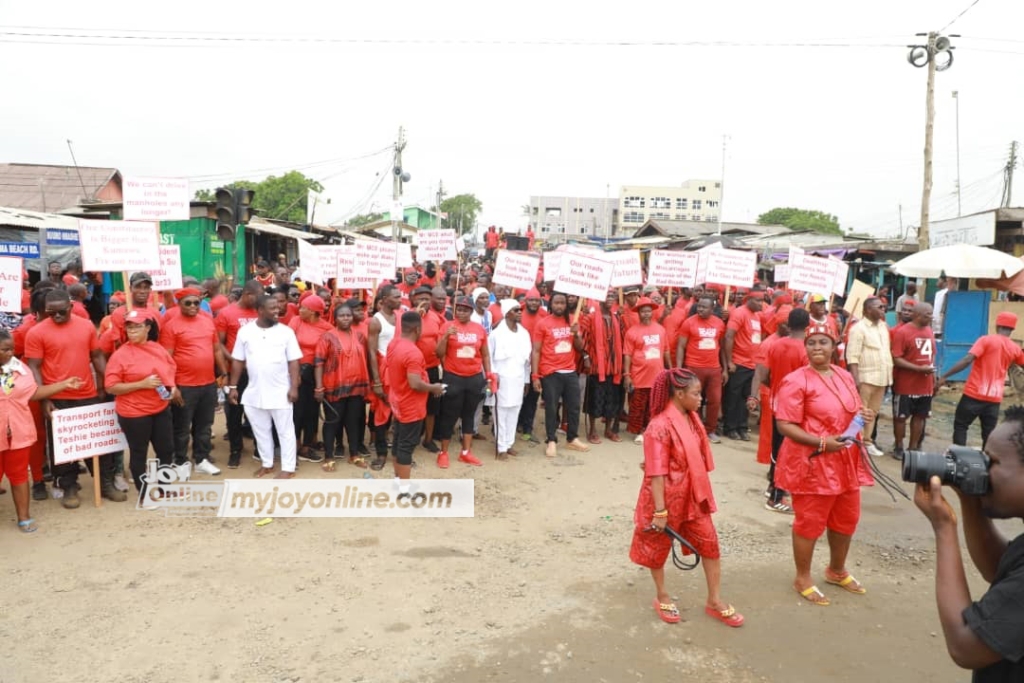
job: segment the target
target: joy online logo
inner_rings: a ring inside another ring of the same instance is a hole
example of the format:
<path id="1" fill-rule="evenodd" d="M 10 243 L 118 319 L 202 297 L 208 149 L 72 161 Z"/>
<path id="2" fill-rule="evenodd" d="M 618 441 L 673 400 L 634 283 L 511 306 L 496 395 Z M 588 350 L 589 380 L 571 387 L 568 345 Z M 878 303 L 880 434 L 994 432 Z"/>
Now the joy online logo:
<path id="1" fill-rule="evenodd" d="M 201 508 L 216 510 L 219 506 L 224 487 L 222 482 L 189 482 L 191 474 L 190 463 L 183 466 L 161 465 L 157 459 L 149 459 L 145 473 L 140 477 L 146 485 L 145 499 L 140 498 L 136 505 L 137 509 L 157 507 L 169 511 L 175 509 L 179 512 Z"/>

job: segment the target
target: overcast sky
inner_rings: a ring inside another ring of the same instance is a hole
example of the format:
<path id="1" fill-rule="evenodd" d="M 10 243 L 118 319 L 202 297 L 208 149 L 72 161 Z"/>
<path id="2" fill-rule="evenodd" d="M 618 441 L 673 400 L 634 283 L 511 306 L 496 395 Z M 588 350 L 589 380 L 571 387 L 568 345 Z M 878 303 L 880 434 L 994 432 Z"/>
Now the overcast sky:
<path id="1" fill-rule="evenodd" d="M 919 224 L 927 70 L 910 67 L 905 56 L 916 32 L 942 29 L 974 0 L 748 1 L 588 3 L 523 0 L 513 3 L 453 2 L 179 2 L 169 3 L 0 0 L 0 161 L 67 164 L 71 138 L 79 164 L 116 167 L 126 174 L 188 176 L 196 188 L 295 167 L 324 183 L 333 202 L 316 221 L 390 207 L 390 176 L 374 189 L 390 165 L 388 153 L 357 159 L 393 144 L 400 124 L 408 131 L 406 204 L 428 204 L 441 178 L 448 194 L 475 193 L 484 206 L 481 222 L 520 230 L 527 222 L 520 209 L 531 194 L 616 197 L 621 185 L 675 185 L 689 178 L 718 178 L 722 172 L 722 134 L 729 134 L 725 171 L 724 218 L 748 222 L 774 206 L 810 207 L 838 215 L 844 227 L 886 235 L 898 231 L 900 205 L 905 226 Z M 960 144 L 963 214 L 997 205 L 1010 141 L 1024 139 L 1024 37 L 1024 1 L 980 0 L 946 31 L 957 34 L 954 66 L 936 78 L 935 175 L 931 219 L 956 216 L 955 89 L 960 93 Z M 250 38 L 246 41 L 66 38 L 77 35 Z M 848 43 L 842 47 L 751 45 L 765 43 Z M 272 42 L 273 38 L 325 38 L 334 42 Z M 741 43 L 725 46 L 679 45 L 689 41 Z M 3 35 L 18 32 L 59 34 L 46 38 Z M 530 45 L 562 40 L 596 45 Z"/>

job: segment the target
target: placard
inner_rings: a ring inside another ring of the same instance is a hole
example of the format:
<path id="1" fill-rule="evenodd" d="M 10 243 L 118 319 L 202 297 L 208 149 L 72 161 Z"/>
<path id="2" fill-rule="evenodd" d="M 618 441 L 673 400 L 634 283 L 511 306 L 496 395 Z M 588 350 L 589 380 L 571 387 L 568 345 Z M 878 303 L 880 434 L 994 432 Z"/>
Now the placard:
<path id="1" fill-rule="evenodd" d="M 621 287 L 643 284 L 643 272 L 641 267 L 639 250 L 629 250 L 605 252 L 593 257 L 612 263 L 614 267 L 610 287 Z"/>
<path id="2" fill-rule="evenodd" d="M 360 273 L 376 282 L 383 280 L 393 280 L 396 275 L 396 266 L 397 254 L 396 245 L 392 243 L 373 240 L 355 240 L 355 247 L 356 269 Z"/>
<path id="3" fill-rule="evenodd" d="M 777 283 L 788 283 L 790 278 L 791 270 L 791 264 L 776 264 L 774 267 L 774 281 Z"/>
<path id="4" fill-rule="evenodd" d="M 321 271 L 325 281 L 337 278 L 338 256 L 341 245 L 335 245 L 315 245 L 319 255 L 319 262 Z"/>
<path id="5" fill-rule="evenodd" d="M 16 257 L 6 257 L 0 257 L 0 311 L 4 311 L 18 313 L 22 313 L 21 300 L 23 266 L 23 259 Z"/>
<path id="6" fill-rule="evenodd" d="M 373 289 L 376 285 L 375 281 L 364 273 L 358 271 L 356 265 L 356 254 L 354 245 L 347 245 L 338 247 L 337 258 L 337 271 L 336 288 L 340 290 L 346 289 L 350 290 L 367 289 Z"/>
<path id="7" fill-rule="evenodd" d="M 417 254 L 418 258 L 421 263 L 432 261 L 439 265 L 442 261 L 457 260 L 458 254 L 464 247 L 457 246 L 456 231 L 449 229 L 430 229 L 428 230 L 420 230 L 417 234 L 417 243 L 418 247 Z"/>
<path id="8" fill-rule="evenodd" d="M 606 298 L 614 268 L 611 263 L 571 253 L 563 253 L 558 270 L 558 274 L 554 284 L 554 291 L 578 296 L 585 299 L 594 299 L 602 302 Z"/>
<path id="9" fill-rule="evenodd" d="M 396 250 L 396 268 L 400 269 L 405 268 L 413 267 L 413 262 L 411 249 L 411 245 L 407 243 L 402 243 L 400 242 L 395 244 Z"/>
<path id="10" fill-rule="evenodd" d="M 836 273 L 832 292 L 838 296 L 845 296 L 847 289 L 847 282 L 849 270 L 849 265 L 842 260 L 834 256 L 830 255 L 828 259 L 836 264 Z"/>
<path id="11" fill-rule="evenodd" d="M 161 268 L 149 270 L 152 280 L 152 290 L 157 291 L 168 291 L 181 289 L 183 285 L 180 250 L 180 245 L 159 245 Z"/>
<path id="12" fill-rule="evenodd" d="M 83 270 L 97 272 L 149 271 L 160 267 L 159 245 L 157 224 L 150 222 L 95 220 L 80 219 L 79 224 L 79 236 L 81 248 Z"/>
<path id="13" fill-rule="evenodd" d="M 737 287 L 753 287 L 757 261 L 757 253 L 750 251 L 743 251 L 726 249 L 708 250 L 703 256 L 707 258 L 707 267 L 705 280 L 709 284 L 714 284 Z"/>
<path id="14" fill-rule="evenodd" d="M 543 252 L 544 281 L 554 281 L 557 277 L 563 253 L 555 251 Z"/>
<path id="15" fill-rule="evenodd" d="M 696 284 L 706 284 L 706 278 L 708 261 L 707 252 L 725 249 L 720 242 L 714 242 L 695 251 L 700 254 L 695 281 Z"/>
<path id="16" fill-rule="evenodd" d="M 655 286 L 681 287 L 688 288 L 695 286 L 700 257 L 698 252 L 674 251 L 663 249 L 652 249 L 649 256 L 647 284 Z"/>
<path id="17" fill-rule="evenodd" d="M 800 260 L 805 254 L 805 250 L 797 246 L 791 246 L 789 248 L 789 264 L 791 269 L 797 266 Z"/>
<path id="18" fill-rule="evenodd" d="M 833 292 L 838 266 L 836 262 L 825 258 L 803 255 L 799 255 L 796 265 L 792 265 L 789 289 L 811 293 L 819 293 L 827 297 Z"/>
<path id="19" fill-rule="evenodd" d="M 855 279 L 851 286 L 843 308 L 855 318 L 859 319 L 863 319 L 863 306 L 866 300 L 875 295 L 875 289 L 865 283 Z"/>
<path id="20" fill-rule="evenodd" d="M 525 252 L 518 252 L 502 249 L 497 252 L 494 272 L 491 279 L 494 283 L 508 286 L 518 289 L 528 290 L 535 286 L 536 278 L 540 263 L 539 259 Z"/>
<path id="21" fill-rule="evenodd" d="M 299 262 L 299 268 L 302 279 L 315 284 L 326 284 L 326 280 L 320 262 L 320 253 L 317 247 L 301 239 L 297 239 Z"/>
<path id="22" fill-rule="evenodd" d="M 119 424 L 114 401 L 53 411 L 51 421 L 53 436 L 53 464 L 63 464 L 82 459 L 128 449 L 128 445 Z"/>
<path id="23" fill-rule="evenodd" d="M 169 178 L 130 176 L 125 176 L 122 183 L 123 201 L 123 219 L 128 220 L 157 221 L 164 220 L 190 220 L 190 203 L 189 180 L 184 178 Z"/>

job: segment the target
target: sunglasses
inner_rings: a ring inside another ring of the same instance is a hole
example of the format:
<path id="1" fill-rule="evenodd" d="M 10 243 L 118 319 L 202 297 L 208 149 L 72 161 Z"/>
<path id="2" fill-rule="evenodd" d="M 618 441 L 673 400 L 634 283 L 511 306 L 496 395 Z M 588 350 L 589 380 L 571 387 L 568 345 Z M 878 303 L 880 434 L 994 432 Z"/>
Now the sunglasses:
<path id="1" fill-rule="evenodd" d="M 46 309 L 45 312 L 52 316 L 63 316 L 69 314 L 71 309 L 70 307 L 67 307 L 59 309 Z"/>
<path id="2" fill-rule="evenodd" d="M 199 300 L 184 300 L 178 303 L 180 304 L 178 305 L 192 307 L 196 307 L 200 305 Z"/>

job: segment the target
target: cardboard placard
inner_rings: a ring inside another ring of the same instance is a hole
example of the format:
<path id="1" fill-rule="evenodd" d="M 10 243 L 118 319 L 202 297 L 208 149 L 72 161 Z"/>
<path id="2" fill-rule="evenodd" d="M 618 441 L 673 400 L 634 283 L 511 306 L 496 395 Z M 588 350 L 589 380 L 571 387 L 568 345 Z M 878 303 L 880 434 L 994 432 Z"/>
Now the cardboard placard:
<path id="1" fill-rule="evenodd" d="M 383 280 L 394 280 L 396 273 L 397 250 L 396 244 L 373 240 L 356 240 L 355 245 L 356 265 L 357 271 L 376 282 Z"/>
<path id="2" fill-rule="evenodd" d="M 447 229 L 430 229 L 417 232 L 417 255 L 420 262 L 434 261 L 437 265 L 444 261 L 457 260 L 458 254 L 464 247 L 458 246 L 455 230 Z"/>
<path id="3" fill-rule="evenodd" d="M 180 245 L 160 245 L 159 249 L 161 266 L 160 268 L 148 271 L 152 277 L 152 290 L 157 291 L 169 291 L 181 289 L 183 284 L 180 250 Z"/>
<path id="4" fill-rule="evenodd" d="M 518 252 L 501 249 L 497 253 L 492 281 L 497 284 L 506 285 L 514 288 L 528 290 L 535 286 L 537 274 L 540 264 L 540 260 L 527 252 Z"/>
<path id="5" fill-rule="evenodd" d="M 858 319 L 863 319 L 863 306 L 866 300 L 876 295 L 876 290 L 868 284 L 855 279 L 851 286 L 843 308 L 854 317 Z"/>
<path id="6" fill-rule="evenodd" d="M 563 253 L 554 286 L 554 291 L 575 295 L 583 299 L 595 299 L 602 302 L 607 295 L 614 267 L 611 263 L 572 253 Z"/>
<path id="7" fill-rule="evenodd" d="M 834 288 L 838 266 L 836 262 L 825 258 L 803 255 L 799 255 L 796 264 L 792 266 L 789 284 L 789 288 L 793 290 L 821 294 L 827 297 L 831 295 Z"/>
<path id="8" fill-rule="evenodd" d="M 554 281 L 557 277 L 563 253 L 555 251 L 543 252 L 544 281 Z"/>
<path id="9" fill-rule="evenodd" d="M 653 249 L 649 255 L 647 284 L 657 286 L 680 287 L 690 288 L 696 284 L 697 272 L 700 260 L 700 254 L 696 252 L 674 251 L 663 249 Z"/>
<path id="10" fill-rule="evenodd" d="M 189 181 L 185 178 L 170 178 L 131 176 L 125 176 L 122 183 L 123 199 L 123 220 L 157 221 L 166 220 L 190 220 L 190 202 Z"/>
<path id="11" fill-rule="evenodd" d="M 298 246 L 299 264 L 302 279 L 315 284 L 326 284 L 326 279 L 323 272 L 320 261 L 320 253 L 317 247 L 308 243 L 303 239 L 296 240 Z"/>
<path id="12" fill-rule="evenodd" d="M 407 243 L 396 243 L 396 268 L 400 269 L 405 268 L 413 267 L 413 262 L 411 249 L 411 245 Z"/>
<path id="13" fill-rule="evenodd" d="M 340 290 L 345 289 L 353 290 L 366 289 L 373 289 L 376 285 L 375 281 L 364 273 L 359 272 L 356 265 L 356 255 L 354 245 L 345 245 L 338 248 L 336 267 L 337 271 L 336 288 Z"/>
<path id="14" fill-rule="evenodd" d="M 97 272 L 123 272 L 148 271 L 160 267 L 158 228 L 156 223 L 148 222 L 93 220 L 80 219 L 79 224 L 79 236 L 81 247 L 83 270 Z"/>
<path id="15" fill-rule="evenodd" d="M 707 257 L 706 283 L 737 287 L 749 287 L 753 286 L 756 270 L 757 256 L 756 252 L 725 249 L 710 250 L 701 256 Z"/>
<path id="16" fill-rule="evenodd" d="M 23 285 L 22 279 L 23 269 L 23 259 L 16 257 L 0 257 L 0 311 L 21 313 L 21 293 Z"/>
<path id="17" fill-rule="evenodd" d="M 51 422 L 54 443 L 53 458 L 55 464 L 63 464 L 86 458 L 128 449 L 127 443 L 119 424 L 114 401 L 53 411 Z"/>
<path id="18" fill-rule="evenodd" d="M 594 257 L 612 263 L 614 267 L 610 287 L 621 287 L 643 284 L 643 272 L 641 267 L 639 250 L 630 250 L 606 252 Z"/>

